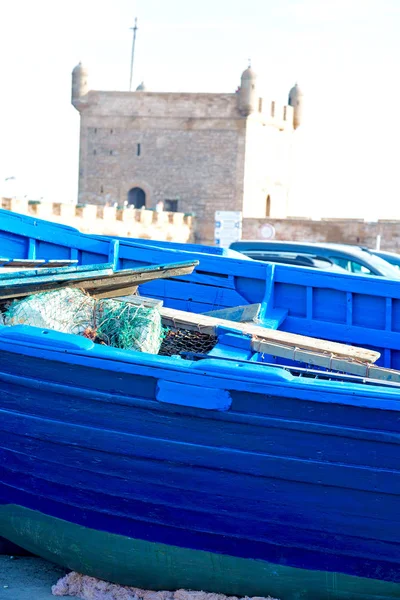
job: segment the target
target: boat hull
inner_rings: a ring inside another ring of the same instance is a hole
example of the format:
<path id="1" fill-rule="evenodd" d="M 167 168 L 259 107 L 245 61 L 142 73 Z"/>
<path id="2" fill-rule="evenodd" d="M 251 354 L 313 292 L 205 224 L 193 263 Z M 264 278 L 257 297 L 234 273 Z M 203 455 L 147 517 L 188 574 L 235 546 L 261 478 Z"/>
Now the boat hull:
<path id="1" fill-rule="evenodd" d="M 298 378 L 280 369 L 218 360 L 187 361 L 107 348 L 77 336 L 19 326 L 0 329 L 0 484 L 0 535 L 28 549 L 67 567 L 114 581 L 148 587 L 192 587 L 245 595 L 271 594 L 281 598 L 296 598 L 299 580 L 279 575 L 283 567 L 292 567 L 296 576 L 303 573 L 304 598 L 322 586 L 327 599 L 346 596 L 329 596 L 331 582 L 361 578 L 380 579 L 385 590 L 400 582 L 400 558 L 398 502 L 400 493 L 398 463 L 400 401 L 397 390 L 346 383 Z M 134 558 L 120 558 L 125 543 L 133 547 L 126 555 L 135 557 L 136 541 L 150 545 L 143 576 L 128 578 L 117 567 L 132 573 Z M 190 580 L 185 575 L 186 566 L 167 569 L 157 549 L 161 547 L 168 558 L 170 545 L 181 549 L 182 556 L 196 556 Z M 272 579 L 283 588 L 266 585 Z M 385 592 L 374 598 L 394 598 Z M 106 565 L 115 565 L 114 576 Z M 59 522 L 62 531 L 54 537 Z"/>
<path id="2" fill-rule="evenodd" d="M 275 596 L 281 600 L 344 600 L 357 599 L 370 600 L 400 598 L 400 584 L 330 572 L 302 569 L 279 565 L 262 560 L 249 559 L 180 547 L 173 544 L 158 543 L 97 530 L 76 524 L 16 505 L 2 505 L 0 509 L 0 530 L 13 542 L 21 545 L 28 550 L 64 567 L 112 582 L 153 590 L 172 590 L 184 588 L 241 596 Z"/>

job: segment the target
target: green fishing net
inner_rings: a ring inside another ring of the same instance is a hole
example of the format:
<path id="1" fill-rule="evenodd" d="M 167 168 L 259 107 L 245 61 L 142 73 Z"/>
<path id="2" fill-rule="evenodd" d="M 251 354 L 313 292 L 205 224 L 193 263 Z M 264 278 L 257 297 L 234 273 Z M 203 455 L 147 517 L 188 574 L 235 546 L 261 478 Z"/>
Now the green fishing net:
<path id="1" fill-rule="evenodd" d="M 45 292 L 27 297 L 21 300 L 14 300 L 8 308 L 4 316 L 5 325 L 13 325 L 24 324 L 57 331 L 81 335 L 101 344 L 123 349 L 132 349 L 153 354 L 157 354 L 165 334 L 161 321 L 161 316 L 157 308 L 150 308 L 123 301 L 108 299 L 97 300 L 80 290 L 71 288 L 64 288 L 56 291 Z"/>
<path id="2" fill-rule="evenodd" d="M 97 339 L 109 346 L 124 349 L 134 349 L 154 354 L 158 353 L 164 334 L 159 311 L 155 308 L 149 308 L 111 299 L 98 300 L 96 304 L 94 328 Z"/>

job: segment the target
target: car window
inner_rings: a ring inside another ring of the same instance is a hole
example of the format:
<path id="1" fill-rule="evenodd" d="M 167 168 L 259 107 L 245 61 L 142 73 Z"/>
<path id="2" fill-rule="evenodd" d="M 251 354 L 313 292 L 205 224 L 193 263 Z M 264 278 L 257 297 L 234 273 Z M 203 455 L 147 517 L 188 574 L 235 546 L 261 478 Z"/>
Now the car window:
<path id="1" fill-rule="evenodd" d="M 374 270 L 375 269 L 381 275 L 395 279 L 399 279 L 399 272 L 395 269 L 393 265 L 388 263 L 387 261 L 380 257 L 369 253 L 370 252 L 364 251 L 368 258 L 368 262 Z"/>
<path id="2" fill-rule="evenodd" d="M 242 241 L 231 244 L 231 247 L 255 259 L 254 253 L 258 254 L 257 259 L 260 260 L 263 253 L 263 260 L 268 260 L 267 256 L 269 252 L 274 256 L 280 256 L 279 262 L 285 262 L 282 258 L 288 258 L 288 264 L 293 264 L 294 260 L 298 264 L 300 264 L 300 256 L 306 256 L 315 262 L 313 266 L 326 269 L 325 264 L 318 264 L 314 261 L 323 259 L 333 262 L 339 268 L 351 273 L 356 273 L 370 275 L 378 275 L 388 277 L 392 279 L 400 279 L 400 269 L 387 261 L 363 248 L 355 247 L 357 254 L 351 253 L 353 247 L 349 245 L 350 253 L 336 253 L 334 244 L 319 247 L 316 243 L 314 252 L 308 247 L 304 247 L 300 244 L 279 243 L 255 241 Z M 278 260 L 270 258 L 270 262 L 278 262 Z M 329 253 L 335 251 L 335 257 Z M 324 254 L 322 258 L 320 251 Z"/>
<path id="3" fill-rule="evenodd" d="M 360 263 L 357 262 L 353 260 L 351 261 L 350 262 L 351 272 L 356 273 L 367 274 L 371 275 L 372 271 L 368 268 Z"/>
<path id="4" fill-rule="evenodd" d="M 286 252 L 257 251 L 251 251 L 247 250 L 242 253 L 250 258 L 263 261 L 299 266 L 309 267 L 327 270 L 332 269 L 339 271 L 341 270 L 333 261 L 326 257 L 321 257 L 321 256 L 301 254 L 294 252 Z"/>
<path id="5" fill-rule="evenodd" d="M 342 258 L 335 256 L 331 256 L 328 258 L 337 265 L 344 269 L 348 271 L 351 271 L 350 261 L 346 258 Z"/>

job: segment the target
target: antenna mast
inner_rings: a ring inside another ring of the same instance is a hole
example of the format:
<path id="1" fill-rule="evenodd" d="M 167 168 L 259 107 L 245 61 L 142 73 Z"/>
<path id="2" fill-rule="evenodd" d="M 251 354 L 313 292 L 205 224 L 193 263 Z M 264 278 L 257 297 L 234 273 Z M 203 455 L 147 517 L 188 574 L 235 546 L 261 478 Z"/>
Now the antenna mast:
<path id="1" fill-rule="evenodd" d="M 132 91 L 132 82 L 133 68 L 134 56 L 136 37 L 136 33 L 138 29 L 137 24 L 137 18 L 135 18 L 135 20 L 134 27 L 129 29 L 133 30 L 133 35 L 132 48 L 131 57 L 130 72 L 130 76 L 129 91 Z"/>

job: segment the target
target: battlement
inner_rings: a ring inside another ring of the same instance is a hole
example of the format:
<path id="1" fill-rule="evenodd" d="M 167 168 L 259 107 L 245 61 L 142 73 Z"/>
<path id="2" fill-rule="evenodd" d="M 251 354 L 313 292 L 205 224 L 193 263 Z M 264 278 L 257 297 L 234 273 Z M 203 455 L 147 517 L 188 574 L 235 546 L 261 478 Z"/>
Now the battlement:
<path id="1" fill-rule="evenodd" d="M 81 205 L 53 202 L 35 202 L 17 198 L 1 198 L 1 208 L 22 214 L 75 227 L 81 232 L 102 235 L 113 235 L 117 236 L 180 242 L 190 242 L 193 238 L 193 217 L 184 213 L 146 210 L 142 209 L 138 210 L 128 207 L 102 206 L 90 204 Z"/>
<path id="2" fill-rule="evenodd" d="M 255 114 L 259 114 L 263 125 L 268 125 L 277 127 L 281 130 L 293 130 L 293 107 L 286 105 L 280 104 L 277 102 L 268 98 L 259 98 L 258 113 L 252 113 Z"/>
<path id="3" fill-rule="evenodd" d="M 85 118 L 96 117 L 109 117 L 115 119 L 121 118 L 180 119 L 200 120 L 205 119 L 231 119 L 235 120 L 241 118 L 238 105 L 238 93 L 210 93 L 138 92 L 96 91 L 92 90 L 80 99 L 79 111 L 84 112 Z M 293 129 L 293 107 L 285 106 L 269 99 L 259 98 L 258 103 L 251 115 L 262 115 L 262 124 L 279 127 L 281 129 Z"/>
<path id="4" fill-rule="evenodd" d="M 236 94 L 186 93 L 133 92 L 95 91 L 90 91 L 81 99 L 85 106 L 85 115 L 123 117 L 180 118 L 214 119 L 237 118 L 237 107 Z"/>

